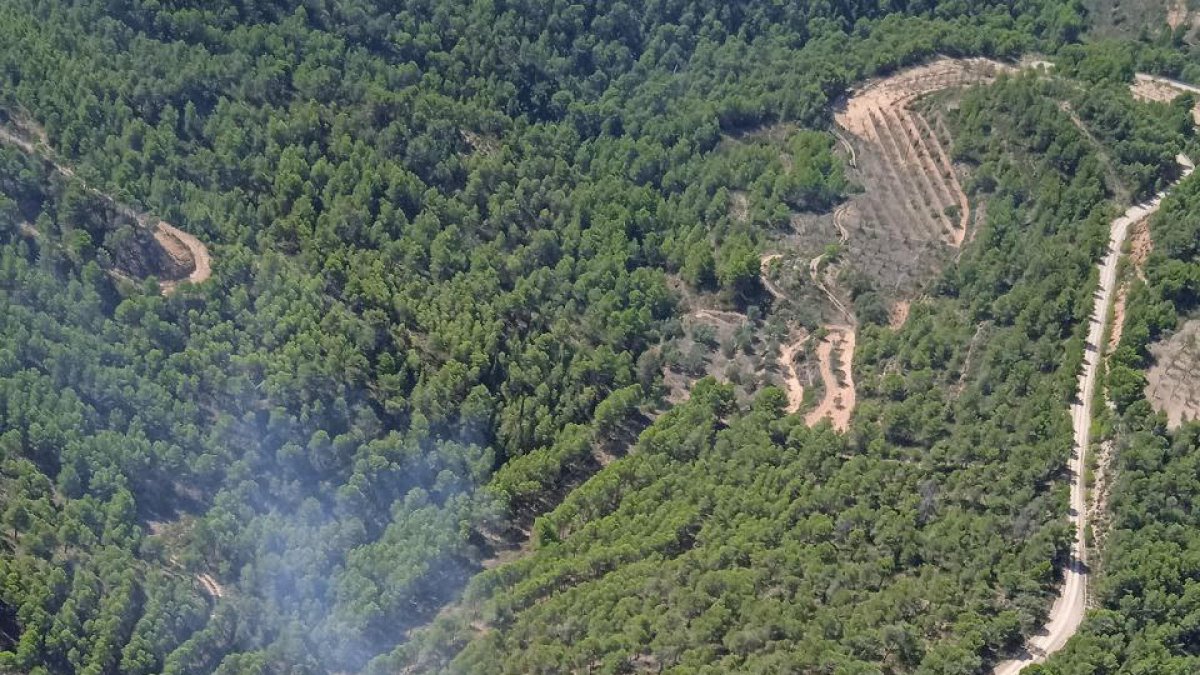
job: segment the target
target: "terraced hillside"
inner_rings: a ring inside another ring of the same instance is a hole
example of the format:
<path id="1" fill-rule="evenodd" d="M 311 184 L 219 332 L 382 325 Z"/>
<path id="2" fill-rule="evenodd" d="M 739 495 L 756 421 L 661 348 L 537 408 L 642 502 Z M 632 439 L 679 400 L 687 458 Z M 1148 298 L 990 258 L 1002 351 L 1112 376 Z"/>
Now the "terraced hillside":
<path id="1" fill-rule="evenodd" d="M 942 90 L 986 81 L 1011 67 L 983 59 L 941 59 L 872 83 L 855 93 L 834 118 L 848 134 L 865 192 L 854 201 L 845 225 L 850 231 L 851 256 L 875 263 L 892 288 L 913 288 L 929 270 L 941 245 L 958 248 L 965 240 L 971 220 L 970 205 L 946 150 L 949 135 L 940 116 L 930 120 L 913 108 L 921 97 Z"/>

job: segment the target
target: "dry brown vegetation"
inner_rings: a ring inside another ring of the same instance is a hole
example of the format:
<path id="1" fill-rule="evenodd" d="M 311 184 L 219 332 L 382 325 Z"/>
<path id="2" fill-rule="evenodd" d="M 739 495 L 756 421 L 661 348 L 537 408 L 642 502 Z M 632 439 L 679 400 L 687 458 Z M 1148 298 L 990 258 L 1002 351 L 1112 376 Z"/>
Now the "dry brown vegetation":
<path id="1" fill-rule="evenodd" d="M 889 314 L 889 327 L 895 330 L 901 329 L 907 320 L 911 306 L 911 302 L 907 300 L 898 300 L 892 304 Z"/>
<path id="2" fill-rule="evenodd" d="M 1154 363 L 1147 372 L 1147 383 L 1146 394 L 1156 410 L 1166 413 L 1169 427 L 1176 428 L 1184 421 L 1200 418 L 1200 379 L 1195 376 L 1200 359 L 1200 319 L 1192 319 L 1185 322 L 1180 329 L 1168 338 L 1151 345 L 1150 350 Z"/>
<path id="3" fill-rule="evenodd" d="M 1175 30 L 1189 22 L 1189 11 L 1186 0 L 1170 0 L 1167 16 L 1167 22 L 1171 29 Z"/>

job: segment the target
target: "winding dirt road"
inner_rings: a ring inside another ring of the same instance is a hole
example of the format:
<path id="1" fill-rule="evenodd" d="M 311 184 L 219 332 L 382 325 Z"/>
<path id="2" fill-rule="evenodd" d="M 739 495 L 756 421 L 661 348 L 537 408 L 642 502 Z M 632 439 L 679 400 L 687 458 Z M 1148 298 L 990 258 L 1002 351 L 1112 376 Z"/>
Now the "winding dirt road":
<path id="1" fill-rule="evenodd" d="M 1093 401 L 1095 392 L 1101 343 L 1115 284 L 1118 260 L 1130 226 L 1144 219 L 1158 209 L 1166 192 L 1161 192 L 1149 201 L 1133 206 L 1111 223 L 1108 251 L 1099 264 L 1099 286 L 1094 296 L 1094 305 L 1089 324 L 1082 371 L 1078 377 L 1077 399 L 1071 406 L 1075 446 L 1068 466 L 1071 476 L 1069 520 L 1075 529 L 1075 539 L 1071 556 L 1064 570 L 1064 581 L 1059 595 L 1051 609 L 1048 622 L 1037 635 L 1029 639 L 1021 656 L 998 664 L 993 675 L 1016 675 L 1029 665 L 1042 662 L 1051 654 L 1061 649 L 1077 630 L 1085 615 L 1088 573 L 1085 534 L 1087 519 L 1087 488 L 1085 480 L 1086 457 L 1089 448 Z M 1195 167 L 1187 157 L 1179 156 L 1178 160 L 1183 167 L 1183 178 L 1191 174 Z"/>
<path id="2" fill-rule="evenodd" d="M 795 357 L 807 342 L 810 337 L 805 330 L 793 331 L 788 341 L 779 345 L 779 363 L 786 369 L 785 384 L 789 403 L 785 412 L 792 413 L 797 412 L 803 404 L 804 390 L 795 362 Z M 772 262 L 782 258 L 782 254 L 776 253 L 762 255 L 760 262 L 760 274 L 764 286 L 777 302 L 783 302 L 785 297 L 782 291 L 770 278 L 769 269 Z"/>
<path id="3" fill-rule="evenodd" d="M 176 264 L 191 270 L 185 279 L 165 280 L 159 283 L 164 295 L 171 294 L 181 282 L 199 283 L 211 277 L 211 258 L 207 247 L 196 237 L 144 212 L 138 211 L 90 185 L 78 177 L 73 168 L 57 161 L 47 143 L 45 133 L 35 127 L 29 131 L 38 137 L 38 141 L 34 142 L 0 126 L 0 142 L 14 146 L 27 154 L 36 156 L 47 162 L 60 174 L 80 181 L 87 190 L 107 201 L 122 215 L 133 220 L 141 226 L 151 230 L 156 241 Z"/>

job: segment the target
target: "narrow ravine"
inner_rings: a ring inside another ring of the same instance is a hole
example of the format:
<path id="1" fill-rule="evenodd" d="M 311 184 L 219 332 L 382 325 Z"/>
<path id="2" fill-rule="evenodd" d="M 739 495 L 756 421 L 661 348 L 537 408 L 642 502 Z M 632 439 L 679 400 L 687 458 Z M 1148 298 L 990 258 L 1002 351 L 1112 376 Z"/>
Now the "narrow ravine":
<path id="1" fill-rule="evenodd" d="M 1071 555 L 1063 570 L 1063 583 L 1058 597 L 1052 607 L 1046 624 L 1038 634 L 1029 639 L 1018 658 L 1002 662 L 993 671 L 995 675 L 1017 675 L 1027 666 L 1044 661 L 1048 656 L 1060 650 L 1076 632 L 1086 613 L 1088 576 L 1086 535 L 1087 513 L 1086 459 L 1089 447 L 1092 417 L 1092 404 L 1096 390 L 1098 365 L 1102 357 L 1100 348 L 1116 281 L 1117 266 L 1130 226 L 1144 219 L 1157 210 L 1167 192 L 1163 191 L 1148 201 L 1131 207 L 1121 216 L 1112 221 L 1107 252 L 1099 264 L 1099 282 L 1089 323 L 1082 371 L 1079 376 L 1076 398 L 1070 408 L 1074 434 L 1074 448 L 1067 468 L 1071 477 L 1069 521 L 1076 530 Z M 1181 155 L 1177 158 L 1183 169 L 1181 180 L 1192 173 L 1194 166 L 1188 158 Z"/>

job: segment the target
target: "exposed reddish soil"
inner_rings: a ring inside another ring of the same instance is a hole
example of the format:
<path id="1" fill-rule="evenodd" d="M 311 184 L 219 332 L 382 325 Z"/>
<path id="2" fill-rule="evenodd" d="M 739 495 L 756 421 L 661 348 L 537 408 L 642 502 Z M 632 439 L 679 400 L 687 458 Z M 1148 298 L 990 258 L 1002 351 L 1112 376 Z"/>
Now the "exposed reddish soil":
<path id="1" fill-rule="evenodd" d="M 1132 227 L 1130 235 L 1130 252 L 1127 258 L 1131 272 L 1140 279 L 1145 280 L 1144 270 L 1146 261 L 1153 247 L 1148 224 L 1148 220 L 1143 220 Z M 1126 309 L 1126 301 L 1130 283 L 1130 279 L 1126 278 L 1117 289 L 1114 303 L 1112 324 L 1108 344 L 1108 354 L 1112 352 L 1119 344 L 1122 336 Z"/>
<path id="2" fill-rule="evenodd" d="M 784 380 L 789 402 L 786 412 L 793 413 L 798 411 L 803 404 L 804 388 L 795 362 L 796 356 L 805 345 L 809 337 L 803 329 L 798 329 L 793 331 L 786 341 L 780 344 L 779 351 L 779 363 L 784 370 Z M 783 258 L 781 254 L 774 253 L 763 255 L 760 261 L 762 280 L 764 286 L 776 301 L 784 301 L 783 293 L 770 277 L 770 266 L 773 261 Z"/>
<path id="3" fill-rule="evenodd" d="M 800 334 L 790 337 L 788 341 L 780 345 L 779 361 L 785 372 L 785 384 L 788 397 L 787 413 L 797 413 L 803 403 L 804 397 L 804 389 L 795 361 L 797 353 L 803 348 L 809 338 L 806 333 L 800 332 Z"/>
<path id="4" fill-rule="evenodd" d="M 1130 241 L 1131 249 L 1129 255 L 1129 261 L 1139 278 L 1145 280 L 1144 270 L 1146 262 L 1153 249 L 1153 243 L 1150 232 L 1148 220 L 1143 220 L 1133 227 L 1130 234 Z"/>
<path id="5" fill-rule="evenodd" d="M 189 265 L 192 269 L 184 281 L 194 284 L 202 282 L 211 276 L 211 261 L 207 248 L 195 237 L 161 220 L 157 225 L 154 234 L 155 238 L 171 258 L 186 268 Z M 180 281 L 174 280 L 162 282 L 164 293 L 172 292 Z"/>
<path id="6" fill-rule="evenodd" d="M 736 312 L 723 310 L 707 309 L 698 309 L 693 312 L 693 316 L 700 318 L 705 318 L 724 323 L 728 323 L 739 324 L 747 320 L 746 315 Z"/>

